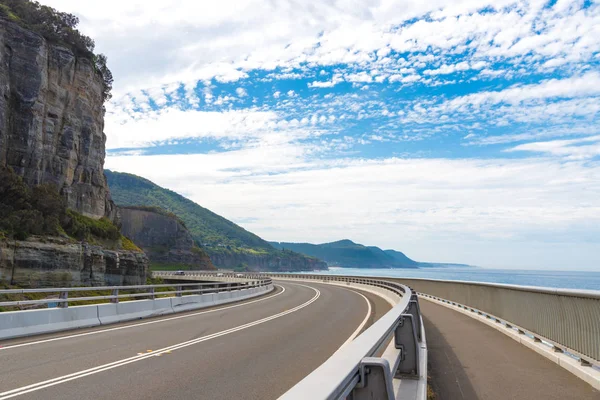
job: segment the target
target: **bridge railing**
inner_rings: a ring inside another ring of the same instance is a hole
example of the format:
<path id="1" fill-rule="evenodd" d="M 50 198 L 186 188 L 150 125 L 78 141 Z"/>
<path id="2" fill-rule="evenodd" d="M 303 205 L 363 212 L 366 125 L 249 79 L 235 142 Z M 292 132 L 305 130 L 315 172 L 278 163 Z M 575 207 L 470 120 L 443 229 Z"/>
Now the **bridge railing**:
<path id="1" fill-rule="evenodd" d="M 308 280 L 365 285 L 383 288 L 396 294 L 401 299 L 392 309 L 352 341 L 340 349 L 324 363 L 286 393 L 280 398 L 288 400 L 313 398 L 317 399 L 396 399 L 397 379 L 406 379 L 421 385 L 420 390 L 414 389 L 406 399 L 424 399 L 426 394 L 426 352 L 424 332 L 417 297 L 408 286 L 385 280 L 360 277 L 348 277 L 300 274 L 267 274 L 273 278 Z"/>
<path id="2" fill-rule="evenodd" d="M 537 341 L 544 341 L 554 346 L 556 352 L 567 352 L 578 357 L 583 365 L 592 364 L 600 367 L 600 291 L 573 290 L 461 281 L 448 281 L 425 279 L 385 278 L 385 279 L 410 286 L 420 293 L 443 301 L 447 301 L 463 308 L 486 315 L 503 323 L 509 329 L 514 329 L 523 334 L 530 334 Z"/>
<path id="3" fill-rule="evenodd" d="M 32 306 L 50 304 L 55 304 L 60 308 L 67 308 L 72 302 L 87 302 L 91 304 L 108 300 L 112 303 L 118 303 L 122 299 L 154 299 L 159 296 L 171 295 L 177 297 L 194 294 L 199 294 L 229 291 L 266 286 L 272 284 L 271 278 L 263 276 L 259 279 L 251 279 L 241 282 L 180 283 L 172 284 L 142 285 L 120 286 L 82 287 L 47 288 L 25 289 L 14 289 L 0 290 L 0 299 L 5 295 L 23 295 L 23 297 L 34 294 L 47 294 L 46 298 L 31 300 L 5 301 L 0 302 L 0 307 L 7 307 L 20 308 L 26 306 Z M 72 296 L 74 293 L 89 292 L 110 292 L 110 295 Z"/>

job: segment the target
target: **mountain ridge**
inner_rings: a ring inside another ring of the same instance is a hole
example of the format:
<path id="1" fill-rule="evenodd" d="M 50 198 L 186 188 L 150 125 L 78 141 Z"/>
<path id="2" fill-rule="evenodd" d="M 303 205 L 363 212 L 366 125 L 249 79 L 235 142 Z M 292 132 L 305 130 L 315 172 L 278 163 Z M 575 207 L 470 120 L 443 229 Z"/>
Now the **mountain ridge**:
<path id="1" fill-rule="evenodd" d="M 403 269 L 426 268 L 461 267 L 472 267 L 472 266 L 464 264 L 419 262 L 411 259 L 402 252 L 393 249 L 383 250 L 376 246 L 366 246 L 354 242 L 348 239 L 344 239 L 337 241 L 319 244 L 305 243 L 281 242 L 268 242 L 276 248 L 290 250 L 322 259 L 331 267 L 375 269 L 373 268 L 394 268 Z"/>
<path id="2" fill-rule="evenodd" d="M 281 251 L 276 249 L 266 241 L 236 224 L 203 207 L 175 192 L 159 186 L 147 179 L 136 175 L 105 170 L 113 201 L 119 206 L 156 206 L 174 214 L 182 220 L 198 245 L 208 253 L 214 265 L 220 268 L 283 271 L 297 271 L 321 269 L 326 269 L 326 264 L 318 259 L 301 254 Z"/>

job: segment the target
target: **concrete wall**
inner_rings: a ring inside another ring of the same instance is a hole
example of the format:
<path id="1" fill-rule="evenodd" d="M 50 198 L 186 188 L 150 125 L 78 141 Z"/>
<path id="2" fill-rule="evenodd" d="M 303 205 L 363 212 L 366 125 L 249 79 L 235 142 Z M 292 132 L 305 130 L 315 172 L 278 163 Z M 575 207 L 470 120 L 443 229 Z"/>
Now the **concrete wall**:
<path id="1" fill-rule="evenodd" d="M 273 290 L 273 285 L 262 287 L 207 294 L 133 301 L 95 305 L 77 306 L 66 308 L 61 308 L 6 312 L 0 313 L 0 340 L 18 337 L 49 333 L 66 330 L 103 325 L 152 317 L 209 307 L 256 297 L 269 292 Z"/>

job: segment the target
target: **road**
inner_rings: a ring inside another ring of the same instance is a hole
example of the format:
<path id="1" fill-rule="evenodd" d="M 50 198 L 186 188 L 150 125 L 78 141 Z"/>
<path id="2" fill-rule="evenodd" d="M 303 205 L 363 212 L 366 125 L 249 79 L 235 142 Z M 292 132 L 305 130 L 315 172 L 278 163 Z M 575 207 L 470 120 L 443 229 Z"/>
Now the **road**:
<path id="1" fill-rule="evenodd" d="M 256 299 L 209 309 L 128 323 L 25 339 L 0 342 L 0 398 L 77 400 L 82 399 L 275 399 L 322 363 L 350 338 L 390 309 L 386 302 L 372 294 L 324 284 L 277 282 L 276 291 Z"/>
<path id="2" fill-rule="evenodd" d="M 556 400 L 600 400 L 600 393 L 590 385 L 554 363 L 498 331 L 476 320 L 458 312 L 422 299 L 419 305 L 423 315 L 428 347 L 429 374 L 438 400 L 473 400 L 477 399 L 496 400 L 528 400 L 533 399 Z"/>

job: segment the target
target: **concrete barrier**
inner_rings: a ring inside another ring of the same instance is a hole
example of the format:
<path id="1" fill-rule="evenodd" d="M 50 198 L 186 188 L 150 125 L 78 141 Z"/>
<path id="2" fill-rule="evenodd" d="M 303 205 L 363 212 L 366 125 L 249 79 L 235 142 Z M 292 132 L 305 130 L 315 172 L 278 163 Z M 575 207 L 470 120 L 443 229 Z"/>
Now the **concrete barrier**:
<path id="1" fill-rule="evenodd" d="M 153 300 L 140 300 L 117 303 L 118 304 L 101 304 L 96 306 L 98 309 L 98 318 L 102 325 L 139 319 L 163 315 L 170 314 L 174 312 L 169 298 L 162 298 Z"/>
<path id="2" fill-rule="evenodd" d="M 0 340 L 9 338 L 55 332 L 65 330 L 80 328 L 91 327 L 100 325 L 97 307 L 95 304 L 88 306 L 81 306 L 64 309 L 60 308 L 37 310 L 32 310 L 13 312 L 4 312 L 0 313 Z"/>
<path id="3" fill-rule="evenodd" d="M 7 312 L 0 312 L 0 340 L 95 326 L 128 321 L 210 307 L 215 305 L 244 300 L 270 292 L 274 289 L 273 285 L 263 287 L 207 294 L 177 297 L 161 298 L 153 300 L 139 300 L 126 302 L 48 309 Z"/>
<path id="4" fill-rule="evenodd" d="M 177 312 L 209 307 L 215 304 L 214 298 L 215 294 L 210 294 L 194 295 L 171 298 L 171 303 L 173 310 Z"/>

